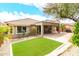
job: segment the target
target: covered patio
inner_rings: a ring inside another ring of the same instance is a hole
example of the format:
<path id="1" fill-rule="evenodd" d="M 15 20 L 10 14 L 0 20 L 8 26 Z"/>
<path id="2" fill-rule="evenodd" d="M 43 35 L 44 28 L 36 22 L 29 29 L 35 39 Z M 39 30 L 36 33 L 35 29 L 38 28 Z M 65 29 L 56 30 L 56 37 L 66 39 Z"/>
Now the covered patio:
<path id="1" fill-rule="evenodd" d="M 49 34 L 58 33 L 59 29 L 59 23 L 50 22 L 42 21 L 40 22 L 38 22 L 35 24 L 37 28 L 37 34 L 41 34 L 42 37 L 44 34 Z"/>

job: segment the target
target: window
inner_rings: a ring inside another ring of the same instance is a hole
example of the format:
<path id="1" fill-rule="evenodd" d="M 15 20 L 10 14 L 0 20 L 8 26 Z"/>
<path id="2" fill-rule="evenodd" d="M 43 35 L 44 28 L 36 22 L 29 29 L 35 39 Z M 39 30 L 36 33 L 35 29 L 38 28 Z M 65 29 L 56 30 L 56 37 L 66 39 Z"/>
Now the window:
<path id="1" fill-rule="evenodd" d="M 24 26 L 18 26 L 17 29 L 17 33 L 21 33 L 26 32 L 26 27 Z"/>
<path id="2" fill-rule="evenodd" d="M 26 27 L 23 27 L 22 31 L 23 30 L 25 33 L 26 31 Z"/>

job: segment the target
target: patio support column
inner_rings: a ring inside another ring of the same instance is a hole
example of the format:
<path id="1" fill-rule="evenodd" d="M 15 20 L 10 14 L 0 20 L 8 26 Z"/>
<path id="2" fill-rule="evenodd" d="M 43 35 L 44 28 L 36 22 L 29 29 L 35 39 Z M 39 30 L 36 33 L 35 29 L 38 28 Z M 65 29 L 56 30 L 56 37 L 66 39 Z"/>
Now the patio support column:
<path id="1" fill-rule="evenodd" d="M 14 30 L 14 26 L 12 26 L 12 32 L 13 36 L 15 31 Z"/>
<path id="2" fill-rule="evenodd" d="M 15 28 L 16 27 L 12 26 L 12 30 L 13 34 L 12 32 L 13 36 L 15 33 Z"/>
<path id="3" fill-rule="evenodd" d="M 29 34 L 30 32 L 30 27 L 28 26 L 26 26 L 26 34 Z"/>
<path id="4" fill-rule="evenodd" d="M 43 21 L 41 24 L 41 37 L 43 37 L 44 31 Z"/>
<path id="5" fill-rule="evenodd" d="M 17 34 L 17 26 L 14 26 L 14 35 Z"/>

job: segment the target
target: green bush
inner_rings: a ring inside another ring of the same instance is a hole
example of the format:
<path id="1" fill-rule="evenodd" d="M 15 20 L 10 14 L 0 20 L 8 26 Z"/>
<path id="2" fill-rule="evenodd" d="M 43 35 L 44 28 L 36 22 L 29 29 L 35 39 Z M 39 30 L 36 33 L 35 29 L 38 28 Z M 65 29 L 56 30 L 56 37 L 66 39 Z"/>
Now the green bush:
<path id="1" fill-rule="evenodd" d="M 8 36 L 7 32 L 9 31 L 9 27 L 5 25 L 1 25 L 0 28 L 0 48 L 3 43 L 4 39 L 6 39 L 7 35 Z"/>
<path id="2" fill-rule="evenodd" d="M 62 30 L 63 32 L 65 27 L 64 25 L 65 24 L 61 24 L 61 26 L 60 26 Z"/>
<path id="3" fill-rule="evenodd" d="M 7 34 L 5 33 L 7 33 L 9 29 L 8 26 L 0 26 L 0 40 L 1 40 L 5 38 L 6 35 L 7 37 Z"/>
<path id="4" fill-rule="evenodd" d="M 79 21 L 77 21 L 74 26 L 74 30 L 73 31 L 74 35 L 72 36 L 72 40 L 71 40 L 73 44 L 79 47 Z"/>
<path id="5" fill-rule="evenodd" d="M 72 43 L 77 46 L 79 46 L 79 35 L 78 34 L 74 34 L 72 37 Z"/>
<path id="6" fill-rule="evenodd" d="M 37 28 L 34 26 L 32 26 L 30 30 L 30 35 L 36 35 L 37 33 Z"/>
<path id="7" fill-rule="evenodd" d="M 74 32 L 73 30 L 74 34 L 78 34 L 79 32 L 79 21 L 77 21 L 74 26 Z"/>

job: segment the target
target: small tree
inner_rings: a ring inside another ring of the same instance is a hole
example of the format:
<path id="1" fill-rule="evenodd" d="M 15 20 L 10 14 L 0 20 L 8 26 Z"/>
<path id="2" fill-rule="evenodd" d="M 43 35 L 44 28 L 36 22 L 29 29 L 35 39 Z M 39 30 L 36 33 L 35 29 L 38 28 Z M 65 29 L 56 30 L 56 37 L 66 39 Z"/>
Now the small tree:
<path id="1" fill-rule="evenodd" d="M 62 31 L 63 32 L 65 28 L 65 25 L 63 24 L 61 24 L 60 27 Z"/>
<path id="2" fill-rule="evenodd" d="M 5 25 L 1 25 L 0 28 L 0 48 L 3 43 L 4 41 L 4 38 L 5 40 L 8 35 L 7 33 L 9 29 L 9 27 Z"/>
<path id="3" fill-rule="evenodd" d="M 37 28 L 34 26 L 32 26 L 30 30 L 30 34 L 32 35 L 36 35 L 37 33 Z"/>

